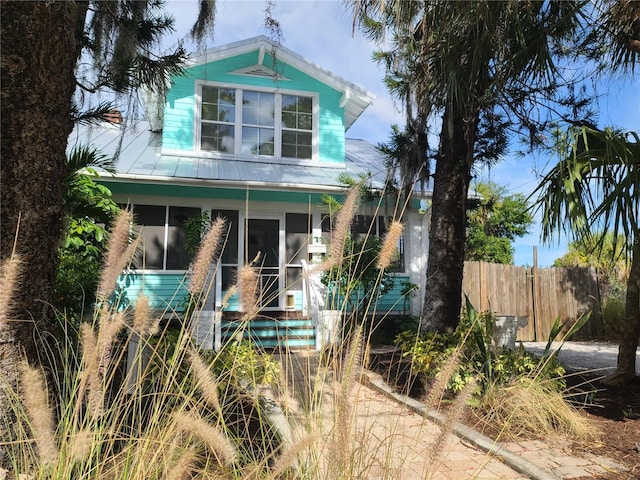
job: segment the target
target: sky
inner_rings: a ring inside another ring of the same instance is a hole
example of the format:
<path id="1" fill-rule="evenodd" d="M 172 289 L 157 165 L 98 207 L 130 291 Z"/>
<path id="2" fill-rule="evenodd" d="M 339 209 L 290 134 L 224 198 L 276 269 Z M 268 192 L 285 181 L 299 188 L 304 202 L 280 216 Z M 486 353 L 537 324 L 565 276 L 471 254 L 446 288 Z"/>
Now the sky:
<path id="1" fill-rule="evenodd" d="M 375 95 L 375 100 L 347 132 L 347 137 L 364 139 L 374 144 L 387 142 L 392 124 L 404 125 L 401 106 L 391 97 L 383 83 L 384 69 L 372 60 L 372 55 L 378 46 L 363 37 L 358 31 L 352 34 L 352 17 L 339 0 L 274 0 L 273 16 L 280 24 L 283 36 L 282 43 L 285 47 L 341 77 L 356 84 Z M 213 38 L 207 38 L 204 48 L 211 48 L 268 33 L 264 28 L 265 0 L 218 0 Z M 635 79 L 629 75 L 600 82 L 599 117 L 597 124 L 601 126 L 613 126 L 640 132 L 640 76 L 636 73 Z M 538 154 L 527 156 L 509 155 L 489 171 L 479 172 L 478 180 L 490 180 L 507 187 L 508 192 L 530 194 L 537 185 L 540 173 L 554 164 L 556 159 Z M 538 246 L 538 265 L 542 267 L 550 265 L 567 251 L 568 239 L 559 237 L 549 245 L 541 244 L 539 222 L 535 222 L 530 234 L 515 241 L 514 265 L 533 265 L 533 247 Z M 186 50 L 193 53 L 199 48 L 188 41 L 188 33 L 196 17 L 197 0 L 169 0 L 166 10 L 175 18 L 175 32 L 164 40 L 167 50 L 183 39 Z"/>

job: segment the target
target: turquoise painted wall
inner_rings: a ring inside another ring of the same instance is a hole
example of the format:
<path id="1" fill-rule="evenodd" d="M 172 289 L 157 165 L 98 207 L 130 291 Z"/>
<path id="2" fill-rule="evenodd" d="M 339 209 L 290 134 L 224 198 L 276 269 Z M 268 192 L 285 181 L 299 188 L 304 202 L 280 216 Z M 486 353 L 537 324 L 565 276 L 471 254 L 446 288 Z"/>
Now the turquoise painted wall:
<path id="1" fill-rule="evenodd" d="M 187 282 L 185 282 L 185 275 L 180 273 L 138 273 L 134 272 L 121 275 L 118 284 L 118 297 L 122 308 L 135 306 L 136 298 L 142 293 L 149 298 L 151 308 L 167 314 L 178 312 L 182 312 L 184 307 L 183 303 L 187 294 Z M 370 309 L 369 314 L 375 313 L 381 315 L 389 312 L 402 313 L 404 303 L 404 299 L 401 293 L 403 281 L 408 281 L 408 276 L 396 274 L 393 289 L 383 297 L 378 300 L 375 310 Z M 225 311 L 238 311 L 238 299 L 236 293 L 228 299 Z M 332 304 L 330 300 L 326 302 L 325 309 L 340 309 L 344 303 L 342 299 L 338 299 Z M 302 311 L 302 291 L 294 291 L 296 298 L 296 308 Z"/>
<path id="2" fill-rule="evenodd" d="M 407 303 L 406 307 L 407 313 L 410 309 L 410 299 L 402 295 L 403 283 L 409 281 L 409 275 L 398 274 L 394 276 L 394 282 L 393 286 L 388 293 L 378 299 L 375 305 L 371 306 L 367 311 L 367 315 L 383 315 L 390 312 L 398 314 L 403 312 L 405 308 L 405 297 Z M 325 309 L 349 310 L 358 300 L 358 296 L 354 293 L 351 297 L 351 302 L 345 302 L 345 298 L 341 295 L 331 296 L 325 300 Z M 359 299 L 365 303 L 369 301 L 366 296 L 361 293 Z"/>
<path id="3" fill-rule="evenodd" d="M 135 305 L 137 297 L 143 294 L 149 298 L 150 307 L 155 310 L 168 314 L 178 311 L 183 311 L 183 303 L 186 298 L 187 292 L 187 283 L 184 281 L 185 277 L 184 273 L 146 273 L 131 272 L 121 275 L 119 280 L 116 295 L 121 307 L 125 308 Z"/>
<path id="4" fill-rule="evenodd" d="M 194 151 L 194 131 L 196 80 L 212 81 L 230 84 L 319 93 L 319 162 L 344 162 L 344 109 L 338 105 L 343 94 L 281 61 L 275 62 L 269 54 L 265 55 L 263 65 L 276 71 L 288 80 L 284 80 L 228 74 L 230 72 L 256 65 L 258 57 L 258 50 L 234 57 L 188 68 L 183 76 L 172 78 L 173 84 L 167 96 L 164 113 L 163 142 L 163 149 Z"/>

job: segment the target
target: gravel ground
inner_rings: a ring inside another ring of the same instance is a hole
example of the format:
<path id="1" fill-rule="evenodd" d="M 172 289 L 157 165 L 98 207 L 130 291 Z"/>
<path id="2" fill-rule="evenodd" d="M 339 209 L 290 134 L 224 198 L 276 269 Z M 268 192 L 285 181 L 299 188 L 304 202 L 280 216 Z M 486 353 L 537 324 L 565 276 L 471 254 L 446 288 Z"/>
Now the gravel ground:
<path id="1" fill-rule="evenodd" d="M 568 341 L 563 345 L 559 352 L 559 359 L 561 363 L 566 369 L 574 371 L 583 371 L 588 370 L 602 372 L 602 376 L 614 372 L 617 362 L 618 348 L 617 344 L 600 342 L 578 342 Z M 543 352 L 547 342 L 523 342 L 525 349 L 539 355 Z M 636 372 L 640 372 L 640 355 L 637 351 L 636 356 Z M 560 342 L 554 342 L 552 348 L 556 349 L 560 347 Z"/>

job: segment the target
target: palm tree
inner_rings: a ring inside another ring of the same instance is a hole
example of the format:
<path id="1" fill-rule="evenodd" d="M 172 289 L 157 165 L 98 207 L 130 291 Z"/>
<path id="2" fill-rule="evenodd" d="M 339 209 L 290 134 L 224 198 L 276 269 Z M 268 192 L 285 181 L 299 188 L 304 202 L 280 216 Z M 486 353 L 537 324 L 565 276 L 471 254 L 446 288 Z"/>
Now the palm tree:
<path id="1" fill-rule="evenodd" d="M 0 30 L 2 49 L 0 89 L 2 101 L 0 152 L 2 163 L 0 182 L 0 261 L 17 254 L 22 259 L 23 276 L 12 301 L 13 311 L 11 321 L 0 328 L 0 411 L 0 436 L 4 438 L 4 425 L 9 425 L 7 410 L 11 406 L 2 393 L 15 387 L 18 377 L 17 361 L 24 353 L 30 362 L 39 362 L 42 351 L 48 348 L 35 339 L 49 339 L 47 335 L 39 337 L 35 331 L 50 331 L 55 323 L 52 308 L 58 251 L 64 226 L 64 184 L 67 171 L 65 163 L 68 138 L 76 121 L 98 119 L 115 107 L 106 103 L 91 108 L 84 103 L 93 93 L 105 90 L 126 96 L 142 85 L 163 87 L 169 74 L 178 71 L 185 54 L 181 47 L 168 55 L 153 55 L 163 34 L 171 30 L 174 21 L 163 12 L 162 2 L 157 0 L 79 1 L 64 0 L 43 2 L 3 1 Z M 202 36 L 212 26 L 215 0 L 201 0 L 201 10 L 193 32 Z M 0 466 L 7 462 L 0 450 Z"/>
<path id="2" fill-rule="evenodd" d="M 187 55 L 180 46 L 168 55 L 153 54 L 163 35 L 172 29 L 173 20 L 164 13 L 161 2 L 154 0 L 124 0 L 108 2 L 94 0 L 37 2 L 7 1 L 2 3 L 1 27 L 2 59 L 2 134 L 1 139 L 2 174 L 0 184 L 0 259 L 9 258 L 15 252 L 22 257 L 26 281 L 21 283 L 14 300 L 15 323 L 0 336 L 0 358 L 14 358 L 18 351 L 24 350 L 28 358 L 37 362 L 38 355 L 33 333 L 35 327 L 45 330 L 53 323 L 51 307 L 57 255 L 64 227 L 64 193 L 67 141 L 75 122 L 101 120 L 115 105 L 108 103 L 88 105 L 93 93 L 105 91 L 127 96 L 143 85 L 161 88 L 170 74 L 178 72 Z M 214 1 L 201 0 L 202 8 L 194 32 L 203 35 L 212 24 Z"/>
<path id="3" fill-rule="evenodd" d="M 464 2 L 438 1 L 409 2 L 401 1 L 358 0 L 353 2 L 355 15 L 366 34 L 381 41 L 389 31 L 393 51 L 378 55 L 387 68 L 387 83 L 411 111 L 415 121 L 409 124 L 410 130 L 421 129 L 415 133 L 425 135 L 425 119 L 441 119 L 439 146 L 436 156 L 427 271 L 427 284 L 421 321 L 422 330 L 452 331 L 458 323 L 461 306 L 461 292 L 464 261 L 467 196 L 477 151 L 481 119 L 500 111 L 528 129 L 533 143 L 538 139 L 537 130 L 545 119 L 531 117 L 539 104 L 549 102 L 557 96 L 561 81 L 557 60 L 567 45 L 580 46 L 576 34 L 581 29 L 580 17 L 586 1 L 554 2 L 487 1 L 475 0 Z M 418 148 L 418 158 L 406 159 L 418 167 L 424 163 L 424 149 Z M 422 175 L 429 169 L 421 168 Z"/>
<path id="4" fill-rule="evenodd" d="M 606 231 L 610 231 L 614 240 L 622 238 L 630 259 L 630 266 L 627 284 L 624 334 L 620 344 L 616 374 L 608 379 L 612 383 L 625 381 L 635 376 L 636 352 L 640 335 L 640 134 L 635 132 L 620 132 L 608 128 L 603 130 L 585 126 L 574 126 L 569 129 L 565 138 L 566 148 L 561 148 L 562 156 L 559 162 L 544 178 L 534 193 L 538 195 L 537 205 L 542 212 L 543 239 L 548 240 L 562 230 L 577 240 L 597 241 L 603 246 L 606 239 Z"/>

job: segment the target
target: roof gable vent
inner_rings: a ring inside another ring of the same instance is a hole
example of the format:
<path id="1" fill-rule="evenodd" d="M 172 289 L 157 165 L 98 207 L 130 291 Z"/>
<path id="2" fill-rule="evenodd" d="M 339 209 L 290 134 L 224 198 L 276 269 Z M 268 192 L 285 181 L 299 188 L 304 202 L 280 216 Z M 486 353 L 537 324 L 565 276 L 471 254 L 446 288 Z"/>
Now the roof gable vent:
<path id="1" fill-rule="evenodd" d="M 289 79 L 285 77 L 271 69 L 259 64 L 247 67 L 233 71 L 228 73 L 231 75 L 237 75 L 257 77 L 264 78 L 270 78 L 272 79 L 289 81 Z"/>

